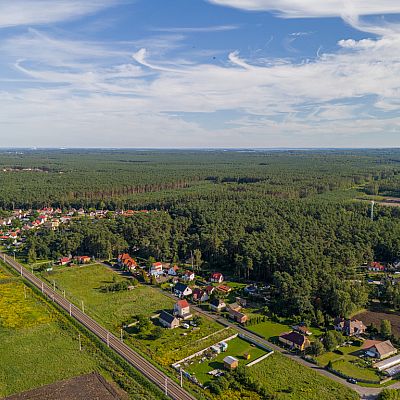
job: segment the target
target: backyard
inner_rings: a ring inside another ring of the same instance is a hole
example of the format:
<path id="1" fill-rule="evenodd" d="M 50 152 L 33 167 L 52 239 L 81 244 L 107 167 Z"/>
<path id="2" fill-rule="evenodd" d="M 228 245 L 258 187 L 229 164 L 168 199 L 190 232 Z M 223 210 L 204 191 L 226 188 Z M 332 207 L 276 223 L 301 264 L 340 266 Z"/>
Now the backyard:
<path id="1" fill-rule="evenodd" d="M 233 356 L 239 360 L 239 365 L 245 365 L 266 354 L 266 351 L 240 338 L 237 337 L 227 342 L 228 346 L 228 350 L 219 354 L 211 360 L 201 361 L 201 357 L 197 357 L 194 359 L 189 361 L 188 367 L 184 367 L 185 371 L 196 377 L 200 383 L 205 384 L 213 378 L 207 373 L 216 369 L 224 370 L 223 359 L 227 356 Z M 250 357 L 247 361 L 244 356 L 245 353 L 249 353 Z"/>
<path id="2" fill-rule="evenodd" d="M 370 362 L 359 357 L 358 356 L 361 348 L 358 346 L 343 346 L 338 349 L 342 354 L 337 353 L 339 352 L 328 352 L 317 357 L 318 364 L 324 367 L 330 362 L 332 363 L 332 367 L 339 372 L 356 379 L 361 379 L 379 382 L 380 379 L 377 371 L 370 366 Z"/>

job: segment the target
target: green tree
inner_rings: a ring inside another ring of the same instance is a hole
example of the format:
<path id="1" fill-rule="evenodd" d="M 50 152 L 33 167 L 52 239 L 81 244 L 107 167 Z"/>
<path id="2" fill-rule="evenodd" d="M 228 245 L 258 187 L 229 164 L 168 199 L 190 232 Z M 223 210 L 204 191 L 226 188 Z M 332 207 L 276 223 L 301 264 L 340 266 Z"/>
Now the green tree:
<path id="1" fill-rule="evenodd" d="M 382 337 L 386 339 L 390 337 L 392 334 L 391 324 L 389 320 L 382 320 L 381 322 L 380 329 L 380 333 Z"/>

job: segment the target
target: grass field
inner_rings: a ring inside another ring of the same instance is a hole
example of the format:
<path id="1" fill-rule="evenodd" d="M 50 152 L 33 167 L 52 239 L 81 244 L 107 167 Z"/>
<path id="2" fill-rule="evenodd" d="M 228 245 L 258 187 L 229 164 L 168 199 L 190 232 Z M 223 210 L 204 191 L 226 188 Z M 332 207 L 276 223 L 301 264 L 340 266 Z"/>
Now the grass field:
<path id="1" fill-rule="evenodd" d="M 360 351 L 360 347 L 354 346 L 346 346 L 340 348 L 340 351 L 344 353 L 343 355 L 332 352 L 327 352 L 316 358 L 320 366 L 326 366 L 331 361 L 334 369 L 356 379 L 364 379 L 379 382 L 380 378 L 374 369 L 365 364 L 366 363 L 355 354 Z"/>
<path id="2" fill-rule="evenodd" d="M 275 395 L 274 399 L 279 400 L 351 400 L 360 398 L 357 394 L 348 388 L 319 374 L 311 369 L 303 366 L 278 353 L 274 353 L 273 355 L 248 369 L 249 374 L 255 378 L 258 382 L 267 388 L 269 392 Z"/>
<path id="3" fill-rule="evenodd" d="M 192 364 L 185 368 L 185 370 L 196 377 L 202 384 L 206 384 L 211 378 L 208 372 L 215 369 L 219 369 L 223 370 L 223 359 L 227 356 L 231 356 L 235 357 L 239 360 L 239 364 L 245 365 L 267 353 L 263 349 L 253 346 L 250 343 L 239 338 L 235 338 L 227 342 L 228 350 L 220 354 L 210 361 L 199 362 L 202 360 L 198 359 L 194 360 Z M 246 360 L 243 355 L 246 353 L 250 353 L 250 360 Z"/>
<path id="4" fill-rule="evenodd" d="M 0 358 L 0 397 L 81 374 L 93 371 L 96 366 L 95 360 L 85 352 L 79 352 L 77 340 L 61 330 L 46 306 L 27 288 L 17 279 L 14 281 L 0 284 L 0 341 L 1 345 Z M 3 275 L 9 274 L 0 269 Z"/>
<path id="5" fill-rule="evenodd" d="M 48 305 L 29 288 L 25 286 L 19 278 L 15 277 L 0 284 L 0 397 L 27 390 L 94 371 L 100 372 L 108 379 L 120 382 L 130 394 L 132 399 L 138 400 L 143 398 L 156 399 L 160 397 L 125 373 L 120 366 L 103 354 L 86 336 L 82 335 L 83 350 L 79 351 L 78 331 L 60 314 Z M 0 271 L 3 275 L 12 276 L 5 270 L 0 266 Z"/>
<path id="6" fill-rule="evenodd" d="M 97 264 L 89 266 L 68 268 L 46 275 L 49 282 L 55 281 L 58 288 L 66 291 L 67 294 L 79 307 L 83 299 L 86 312 L 115 333 L 119 335 L 122 324 L 126 321 L 132 321 L 133 316 L 140 314 L 149 318 L 158 314 L 162 309 L 171 310 L 174 304 L 174 300 L 166 296 L 155 288 L 139 284 L 134 290 L 109 293 L 104 293 L 99 290 L 100 286 L 112 282 L 114 278 L 118 281 L 125 279 L 105 266 Z M 162 329 L 162 336 L 156 339 L 139 338 L 134 334 L 126 338 L 126 342 L 136 349 L 140 350 L 159 363 L 166 366 L 209 345 L 225 338 L 232 334 L 230 330 L 222 329 L 221 325 L 202 317 L 202 322 L 199 330 L 186 330 L 179 328 L 171 330 L 167 329 Z M 157 325 L 157 319 L 153 319 L 154 324 Z M 208 335 L 213 335 L 208 339 L 204 340 Z"/>

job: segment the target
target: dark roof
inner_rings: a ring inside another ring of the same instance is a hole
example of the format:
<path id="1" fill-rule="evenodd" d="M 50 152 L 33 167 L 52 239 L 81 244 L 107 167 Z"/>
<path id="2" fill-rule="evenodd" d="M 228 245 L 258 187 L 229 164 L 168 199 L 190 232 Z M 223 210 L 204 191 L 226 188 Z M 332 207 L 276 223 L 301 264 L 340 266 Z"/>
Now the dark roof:
<path id="1" fill-rule="evenodd" d="M 303 345 L 306 340 L 306 338 L 302 335 L 297 332 L 293 332 L 295 331 L 289 333 L 285 333 L 279 336 L 282 337 L 284 339 L 300 346 Z"/>
<path id="2" fill-rule="evenodd" d="M 182 283 L 178 282 L 175 286 L 175 290 L 182 292 L 186 291 L 185 290 L 188 286 Z"/>
<path id="3" fill-rule="evenodd" d="M 175 317 L 167 312 L 163 310 L 162 310 L 160 314 L 159 318 L 168 323 L 172 323 L 175 319 Z"/>
<path id="4" fill-rule="evenodd" d="M 214 306 L 218 306 L 222 303 L 224 303 L 223 300 L 215 298 L 211 300 L 210 303 L 210 304 Z"/>

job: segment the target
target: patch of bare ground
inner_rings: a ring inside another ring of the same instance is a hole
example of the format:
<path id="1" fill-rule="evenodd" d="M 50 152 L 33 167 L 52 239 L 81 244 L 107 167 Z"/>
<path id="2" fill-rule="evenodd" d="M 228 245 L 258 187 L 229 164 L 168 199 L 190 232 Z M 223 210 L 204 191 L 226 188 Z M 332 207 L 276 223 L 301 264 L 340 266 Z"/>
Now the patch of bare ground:
<path id="1" fill-rule="evenodd" d="M 5 400 L 127 400 L 128 398 L 125 392 L 106 381 L 99 373 L 91 373 L 55 383 L 7 397 Z"/>

